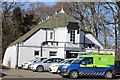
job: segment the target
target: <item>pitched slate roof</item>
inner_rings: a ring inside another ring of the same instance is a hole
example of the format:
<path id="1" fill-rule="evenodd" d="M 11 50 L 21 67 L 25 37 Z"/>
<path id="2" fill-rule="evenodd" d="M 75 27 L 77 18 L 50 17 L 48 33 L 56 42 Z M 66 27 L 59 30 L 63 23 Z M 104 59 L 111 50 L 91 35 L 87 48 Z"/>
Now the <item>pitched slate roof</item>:
<path id="1" fill-rule="evenodd" d="M 55 15 L 50 18 L 51 19 L 46 20 L 35 27 L 28 32 L 24 35 L 22 36 L 18 39 L 9 45 L 14 45 L 25 41 L 29 38 L 40 29 L 43 28 L 52 28 L 63 27 L 67 27 L 69 21 L 70 22 L 77 22 L 77 20 L 72 17 L 69 16 L 65 13 L 59 13 Z"/>

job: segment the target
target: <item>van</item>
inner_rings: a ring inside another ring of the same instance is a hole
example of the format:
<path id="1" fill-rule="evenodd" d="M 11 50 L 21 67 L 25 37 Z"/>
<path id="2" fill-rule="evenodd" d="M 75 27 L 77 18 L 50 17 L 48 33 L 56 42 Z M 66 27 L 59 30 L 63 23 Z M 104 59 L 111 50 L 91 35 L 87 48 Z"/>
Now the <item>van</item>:
<path id="1" fill-rule="evenodd" d="M 115 65 L 114 67 L 115 61 L 115 57 L 113 55 L 101 54 L 82 54 L 84 55 L 80 55 L 80 57 L 73 61 L 70 65 L 60 66 L 59 68 L 61 73 L 59 74 L 64 77 L 65 76 L 67 76 L 74 79 L 78 78 L 80 76 L 103 76 L 108 79 L 113 78 L 113 77 L 115 74 Z"/>

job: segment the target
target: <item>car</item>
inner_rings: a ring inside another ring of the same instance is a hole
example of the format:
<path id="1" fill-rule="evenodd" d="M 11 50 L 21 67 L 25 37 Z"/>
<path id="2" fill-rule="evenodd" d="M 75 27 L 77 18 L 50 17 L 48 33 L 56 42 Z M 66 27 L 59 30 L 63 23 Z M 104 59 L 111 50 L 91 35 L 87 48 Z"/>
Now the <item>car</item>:
<path id="1" fill-rule="evenodd" d="M 102 76 L 108 79 L 110 79 L 114 77 L 115 75 L 115 57 L 113 55 L 109 54 L 102 54 L 98 53 L 94 54 L 93 53 L 91 54 L 86 54 L 80 55 L 80 57 L 72 62 L 70 65 L 66 65 L 58 67 L 60 68 L 60 75 L 63 77 L 67 76 L 68 77 L 74 79 L 78 78 L 79 76 L 83 77 L 92 76 L 96 77 L 94 76 Z"/>
<path id="2" fill-rule="evenodd" d="M 120 61 L 115 61 L 115 72 L 116 74 L 120 74 Z"/>
<path id="3" fill-rule="evenodd" d="M 30 65 L 33 63 L 42 61 L 43 60 L 48 58 L 44 58 L 38 57 L 34 59 L 24 63 L 22 66 L 22 68 L 28 70 Z"/>
<path id="4" fill-rule="evenodd" d="M 44 71 L 48 71 L 49 70 L 49 66 L 54 63 L 58 63 L 64 60 L 65 59 L 59 58 L 50 58 L 43 60 L 44 61 L 34 63 L 30 65 L 30 70 L 40 72 Z"/>
<path id="5" fill-rule="evenodd" d="M 62 61 L 59 63 L 51 64 L 49 67 L 49 72 L 54 73 L 59 73 L 60 72 L 58 68 L 59 68 L 60 65 L 68 65 L 76 58 L 72 58 L 70 59 L 66 59 Z"/>

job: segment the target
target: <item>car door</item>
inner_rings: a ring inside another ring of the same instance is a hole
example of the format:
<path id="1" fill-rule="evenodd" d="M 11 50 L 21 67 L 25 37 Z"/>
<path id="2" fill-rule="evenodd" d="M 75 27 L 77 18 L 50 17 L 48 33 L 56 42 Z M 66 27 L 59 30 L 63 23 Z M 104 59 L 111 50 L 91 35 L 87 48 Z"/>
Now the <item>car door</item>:
<path id="1" fill-rule="evenodd" d="M 52 57 L 51 59 L 49 59 L 43 62 L 43 64 L 44 70 L 48 70 L 50 65 L 53 61 Z"/>
<path id="2" fill-rule="evenodd" d="M 87 76 L 92 75 L 90 74 L 94 72 L 93 57 L 86 57 L 81 61 L 80 66 L 80 67 L 79 71 L 81 76 Z"/>

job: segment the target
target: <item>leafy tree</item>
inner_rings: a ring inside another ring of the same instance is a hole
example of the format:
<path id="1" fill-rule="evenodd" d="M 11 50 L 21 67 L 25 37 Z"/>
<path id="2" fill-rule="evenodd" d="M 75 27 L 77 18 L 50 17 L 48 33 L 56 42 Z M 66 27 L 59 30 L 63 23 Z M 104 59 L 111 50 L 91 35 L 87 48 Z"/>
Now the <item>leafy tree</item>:
<path id="1" fill-rule="evenodd" d="M 13 29 L 14 37 L 16 40 L 20 35 L 21 37 L 22 32 L 20 30 L 22 26 L 22 16 L 20 7 L 18 7 L 14 9 L 13 12 L 12 17 L 13 23 L 13 27 L 14 31 Z"/>

